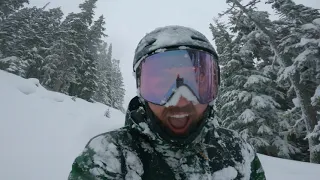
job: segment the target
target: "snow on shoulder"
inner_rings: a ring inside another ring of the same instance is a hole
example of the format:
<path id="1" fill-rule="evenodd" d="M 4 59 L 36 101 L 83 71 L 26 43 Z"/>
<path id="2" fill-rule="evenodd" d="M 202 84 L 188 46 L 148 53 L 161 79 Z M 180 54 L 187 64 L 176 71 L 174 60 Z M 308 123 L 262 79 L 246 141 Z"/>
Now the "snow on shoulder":
<path id="1" fill-rule="evenodd" d="M 231 180 L 237 177 L 237 172 L 235 168 L 231 167 L 228 167 L 223 169 L 219 171 L 218 171 L 213 174 L 213 179 L 216 180 Z"/>
<path id="2" fill-rule="evenodd" d="M 313 20 L 313 24 L 320 26 L 320 18 L 316 18 L 318 19 Z"/>

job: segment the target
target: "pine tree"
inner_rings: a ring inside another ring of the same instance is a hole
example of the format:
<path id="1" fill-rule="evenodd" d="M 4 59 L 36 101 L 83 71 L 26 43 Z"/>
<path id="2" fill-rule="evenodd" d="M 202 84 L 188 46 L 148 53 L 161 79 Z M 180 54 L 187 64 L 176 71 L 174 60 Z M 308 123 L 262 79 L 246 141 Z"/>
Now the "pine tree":
<path id="1" fill-rule="evenodd" d="M 113 89 L 114 89 L 112 84 L 114 80 L 114 66 L 112 60 L 113 45 L 111 43 L 108 48 L 106 59 L 106 82 L 108 82 L 107 85 L 108 96 L 110 100 L 109 103 L 111 106 L 113 103 L 112 99 L 113 93 Z"/>
<path id="2" fill-rule="evenodd" d="M 85 0 L 85 2 L 79 5 L 79 7 L 81 10 L 81 11 L 80 15 L 82 20 L 90 26 L 92 24 L 94 15 L 94 9 L 96 8 L 96 4 L 97 0 Z M 103 17 L 102 18 L 103 20 Z"/>
<path id="3" fill-rule="evenodd" d="M 64 43 L 66 43 L 66 48 L 65 52 L 66 54 L 61 57 L 65 57 L 65 61 L 67 61 L 69 65 L 68 67 L 74 67 L 73 74 L 73 78 L 68 82 L 68 87 L 67 91 L 69 95 L 74 96 L 80 97 L 82 89 L 81 83 L 84 75 L 85 70 L 83 65 L 87 64 L 85 57 L 86 45 L 88 37 L 88 24 L 81 18 L 81 14 L 70 13 L 66 18 L 62 24 L 62 30 L 65 35 L 63 39 Z"/>
<path id="4" fill-rule="evenodd" d="M 307 7 L 301 4 L 297 5 L 291 0 L 275 0 L 269 2 L 279 15 L 280 13 L 281 20 L 286 22 L 290 29 L 288 34 L 283 35 L 278 47 L 283 56 L 291 57 L 292 61 L 292 65 L 283 70 L 281 77 L 285 78 L 288 77 L 288 73 L 291 74 L 295 71 L 299 72 L 299 84 L 304 87 L 302 99 L 305 102 L 300 107 L 305 109 L 312 118 L 309 122 L 305 123 L 307 132 L 313 134 L 313 136 L 308 135 L 310 148 L 310 161 L 320 163 L 320 148 L 313 148 L 320 145 L 319 137 L 314 136 L 318 124 L 317 119 L 318 119 L 316 111 L 320 111 L 320 108 L 312 105 L 310 99 L 314 94 L 320 82 L 320 53 L 318 45 L 320 42 L 320 20 L 320 12 L 313 8 Z M 302 118 L 300 119 L 304 120 L 306 119 Z"/>
<path id="5" fill-rule="evenodd" d="M 0 7 L 0 25 L 4 19 L 5 19 L 11 14 L 23 7 L 25 3 L 29 4 L 29 0 L 1 0 Z"/>
<path id="6" fill-rule="evenodd" d="M 0 45 L 2 52 L 2 57 L 18 57 L 16 58 L 10 58 L 16 61 L 7 61 L 4 69 L 8 71 L 19 75 L 23 77 L 30 78 L 30 77 L 37 78 L 41 81 L 42 75 L 42 69 L 46 52 L 51 43 L 50 38 L 52 38 L 51 34 L 53 33 L 54 27 L 61 18 L 62 14 L 61 9 L 54 9 L 47 11 L 44 10 L 44 8 L 37 8 L 35 7 L 31 8 L 24 8 L 12 14 L 10 17 L 6 18 L 0 26 L 1 31 L 4 32 L 0 35 L 1 37 L 1 41 Z"/>
<path id="7" fill-rule="evenodd" d="M 75 42 L 74 42 L 81 52 L 82 53 L 78 54 L 79 57 L 75 63 L 76 72 L 76 76 L 75 82 L 71 82 L 70 86 L 68 91 L 70 95 L 77 96 L 86 100 L 90 100 L 95 92 L 97 85 L 96 67 L 97 63 L 96 58 L 94 50 L 90 50 L 93 46 L 89 39 L 90 37 L 90 25 L 92 24 L 93 20 L 95 4 L 97 0 L 86 0 L 85 2 L 79 5 L 81 12 L 77 14 L 70 14 L 70 19 L 66 23 L 67 27 L 74 32 L 71 36 Z"/>
<path id="8" fill-rule="evenodd" d="M 48 49 L 53 42 L 55 38 L 54 34 L 59 27 L 63 14 L 60 8 L 56 8 L 45 11 L 44 9 L 46 6 L 38 10 L 37 14 L 34 15 L 34 17 L 30 23 L 34 33 L 33 32 L 32 36 L 30 32 L 29 37 L 26 41 L 31 42 L 30 47 L 32 50 L 27 60 L 30 66 L 25 77 L 30 78 L 38 78 L 42 83 L 44 76 L 44 71 L 43 67 L 46 65 L 44 60 L 48 53 Z"/>
<path id="9" fill-rule="evenodd" d="M 103 27 L 105 23 L 104 21 L 104 17 L 100 16 L 98 20 L 94 22 L 93 26 L 90 29 L 88 36 L 88 40 L 85 55 L 85 59 L 87 60 L 85 65 L 83 65 L 85 70 L 84 76 L 82 80 L 82 91 L 80 95 L 80 97 L 84 98 L 85 99 L 91 99 L 96 92 L 96 91 L 98 87 L 98 74 L 97 70 L 98 66 L 98 47 L 102 42 L 101 38 L 105 36 L 104 32 L 105 28 Z"/>
<path id="10" fill-rule="evenodd" d="M 290 0 L 267 0 L 267 4 L 272 4 L 272 8 L 276 9 L 277 13 L 279 14 L 281 19 L 283 19 L 287 21 L 290 21 L 298 25 L 298 24 L 302 25 L 303 24 L 311 23 L 314 19 L 319 18 L 319 11 L 320 10 L 309 7 L 307 7 L 302 4 L 297 5 L 294 1 Z"/>
<path id="11" fill-rule="evenodd" d="M 107 87 L 110 86 L 111 81 L 109 81 L 110 76 L 111 72 L 112 65 L 111 60 L 109 63 L 107 56 L 107 44 L 105 41 L 98 46 L 98 87 L 96 92 L 94 96 L 94 100 L 100 102 L 109 106 L 111 106 L 111 101 L 109 97 L 109 90 L 111 90 Z"/>
<path id="12" fill-rule="evenodd" d="M 218 52 L 221 55 L 220 60 L 222 67 L 222 82 L 220 96 L 217 103 L 218 107 L 219 116 L 222 120 L 222 125 L 238 131 L 247 140 L 258 149 L 258 152 L 271 155 L 289 158 L 293 154 L 299 152 L 299 149 L 289 143 L 284 136 L 279 133 L 281 129 L 281 121 L 279 121 L 279 116 L 282 112 L 281 107 L 277 100 L 283 100 L 284 94 L 276 88 L 275 82 L 270 75 L 256 69 L 254 60 L 264 60 L 268 63 L 272 54 L 264 36 L 258 30 L 254 24 L 240 11 L 236 10 L 231 10 L 230 24 L 232 24 L 231 31 L 237 36 L 231 35 L 226 31 L 227 26 L 216 21 L 216 26 L 211 25 L 211 29 L 215 38 Z M 260 12 L 259 16 L 267 23 L 272 24 L 264 19 L 267 15 L 265 12 Z"/>
<path id="13" fill-rule="evenodd" d="M 46 58 L 47 65 L 45 66 L 46 72 L 44 73 L 46 78 L 44 84 L 56 91 L 64 92 L 72 96 L 76 96 L 86 100 L 91 101 L 99 85 L 98 79 L 98 69 L 99 49 L 102 42 L 102 38 L 106 36 L 104 33 L 105 27 L 104 29 L 105 22 L 103 16 L 100 16 L 97 20 L 93 22 L 94 11 L 96 0 L 88 0 L 79 5 L 81 12 L 77 13 L 70 13 L 62 23 L 56 33 L 56 38 L 51 47 L 49 48 L 51 53 Z"/>
<path id="14" fill-rule="evenodd" d="M 63 75 L 62 71 L 69 67 L 65 62 L 65 58 L 64 54 L 65 50 L 66 42 L 64 39 L 67 33 L 60 27 L 62 18 L 63 17 L 63 13 L 60 8 L 50 9 L 48 13 L 50 14 L 50 21 L 53 23 L 46 27 L 52 30 L 45 34 L 47 38 L 48 47 L 45 52 L 43 63 L 42 72 L 42 76 L 39 82 L 46 87 L 52 90 L 61 92 L 63 82 L 66 82 L 72 75 L 69 73 L 73 71 L 69 69 L 67 75 Z"/>
<path id="15" fill-rule="evenodd" d="M 55 91 L 66 93 L 72 96 L 82 97 L 88 101 L 91 97 L 90 88 L 85 87 L 83 82 L 86 81 L 95 88 L 95 81 L 91 82 L 91 78 L 95 79 L 94 73 L 90 73 L 96 71 L 94 55 L 89 49 L 89 34 L 90 30 L 89 27 L 92 22 L 93 15 L 93 9 L 88 9 L 90 3 L 93 3 L 92 8 L 93 8 L 96 1 L 85 1 L 84 3 L 79 5 L 79 6 L 82 11 L 79 13 L 70 13 L 61 24 L 58 31 L 55 33 L 56 37 L 55 41 L 50 48 L 51 53 L 46 58 L 46 62 L 51 62 L 46 67 L 46 75 L 47 79 L 44 83 L 49 87 L 50 87 Z"/>
<path id="16" fill-rule="evenodd" d="M 102 42 L 101 38 L 105 36 L 104 32 L 105 28 L 103 27 L 105 23 L 103 16 L 100 16 L 98 20 L 94 22 L 94 24 L 89 28 L 88 35 L 87 43 L 86 44 L 84 58 L 86 59 L 85 64 L 83 64 L 81 69 L 85 70 L 84 71 L 84 75 L 80 82 L 81 86 L 81 90 L 80 97 L 85 99 L 90 100 L 96 92 L 98 85 L 98 74 L 97 70 L 98 66 L 98 55 L 97 53 L 98 49 L 98 45 Z M 81 15 L 83 20 L 90 26 L 92 23 L 94 13 L 93 11 L 95 7 L 96 0 L 88 0 L 79 6 L 82 11 Z"/>
<path id="17" fill-rule="evenodd" d="M 21 10 L 13 13 L 10 17 L 3 20 L 0 26 L 0 32 L 1 30 L 0 39 L 1 39 L 0 46 L 2 56 L 5 58 L 12 57 L 8 59 L 15 61 L 9 61 L 3 62 L 2 67 L 6 68 L 7 71 L 20 75 L 24 77 L 26 76 L 26 72 L 29 65 L 24 59 L 24 56 L 27 54 L 26 51 L 30 50 L 25 47 L 26 42 L 23 40 L 27 38 L 26 35 L 27 33 L 33 30 L 29 27 L 30 15 L 36 9 L 26 8 Z"/>
<path id="18" fill-rule="evenodd" d="M 301 110 L 300 104 L 290 80 L 287 74 L 285 77 L 283 73 L 285 69 L 276 61 L 276 56 L 274 56 L 270 62 L 264 61 L 257 66 L 264 66 L 266 62 L 267 62 L 267 66 L 263 68 L 266 73 L 271 74 L 273 78 L 277 83 L 277 89 L 278 89 L 285 94 L 285 98 L 277 101 L 281 104 L 281 108 L 284 112 L 280 114 L 279 118 L 281 121 L 282 133 L 286 139 L 300 149 L 300 153 L 297 153 L 291 157 L 296 160 L 303 161 L 309 161 L 308 141 L 304 140 L 307 133 L 305 123 L 303 118 L 301 118 L 302 111 Z M 276 34 L 276 41 L 281 43 L 283 38 L 291 34 L 291 25 L 287 22 L 282 19 L 277 19 L 272 22 L 273 26 L 271 29 L 274 30 L 274 34 Z M 262 33 L 263 37 L 267 34 Z M 270 46 L 270 50 L 272 51 Z"/>
<path id="19" fill-rule="evenodd" d="M 298 64 L 296 60 L 292 61 L 295 57 L 293 52 L 291 52 L 289 47 L 292 42 L 299 43 L 293 38 L 289 38 L 285 41 L 279 42 L 278 39 L 277 34 L 275 34 L 273 30 L 267 27 L 257 19 L 256 15 L 243 5 L 237 0 L 227 0 L 227 3 L 233 3 L 232 7 L 239 7 L 248 17 L 268 38 L 269 43 L 275 53 L 276 59 L 284 70 L 283 71 L 282 76 L 287 76 L 293 88 L 300 103 L 299 103 L 301 108 L 302 116 L 305 122 L 307 131 L 309 134 L 313 130 L 317 123 L 317 116 L 315 108 L 311 104 L 311 97 L 308 90 L 305 90 L 305 83 L 299 79 L 303 73 L 301 69 L 294 67 Z M 317 138 L 309 138 L 310 158 L 310 162 L 320 162 L 320 151 L 313 151 L 318 143 L 319 142 Z M 289 0 L 281 0 L 277 1 L 273 0 L 268 1 L 271 2 L 279 2 L 278 6 L 285 5 L 283 6 L 292 5 L 293 2 Z M 308 18 L 304 18 L 300 21 L 295 21 L 295 23 L 306 22 Z M 304 14 L 300 14 L 300 16 L 305 16 Z M 302 13 L 307 11 L 303 10 Z M 299 59 L 305 59 L 300 57 Z"/>
<path id="20" fill-rule="evenodd" d="M 81 45 L 85 44 L 82 39 L 86 37 L 85 34 L 79 32 L 76 30 L 82 31 L 87 27 L 83 25 L 79 19 L 78 14 L 70 13 L 60 25 L 54 34 L 55 40 L 51 44 L 50 48 L 48 49 L 48 53 L 45 59 L 46 64 L 44 68 L 45 70 L 44 74 L 45 78 L 43 82 L 45 85 L 54 91 L 56 91 L 68 94 L 74 96 L 77 94 L 75 93 L 69 93 L 70 91 L 71 85 L 76 83 L 77 73 L 77 69 L 84 60 L 83 55 L 83 49 Z"/>
<path id="21" fill-rule="evenodd" d="M 125 92 L 123 81 L 123 79 L 120 68 L 120 61 L 115 59 L 113 59 L 112 62 L 112 71 L 111 90 L 109 95 L 111 100 L 111 106 L 123 112 L 124 112 L 123 104 Z"/>

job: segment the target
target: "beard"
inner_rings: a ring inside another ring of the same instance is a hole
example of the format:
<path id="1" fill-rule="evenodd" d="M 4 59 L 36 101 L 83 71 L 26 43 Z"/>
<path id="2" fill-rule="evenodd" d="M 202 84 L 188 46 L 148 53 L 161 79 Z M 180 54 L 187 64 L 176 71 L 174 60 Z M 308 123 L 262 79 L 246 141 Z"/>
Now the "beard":
<path id="1" fill-rule="evenodd" d="M 195 131 L 196 131 L 200 124 L 201 124 L 203 115 L 199 115 L 196 110 L 195 107 L 192 103 L 189 103 L 188 105 L 181 107 L 174 106 L 165 108 L 158 119 L 158 121 L 160 128 L 170 136 L 177 138 L 184 138 L 188 137 L 188 135 Z M 187 120 L 187 124 L 183 133 L 177 133 L 172 130 L 172 126 L 170 123 L 172 119 L 171 115 L 175 115 L 177 114 L 188 114 Z"/>

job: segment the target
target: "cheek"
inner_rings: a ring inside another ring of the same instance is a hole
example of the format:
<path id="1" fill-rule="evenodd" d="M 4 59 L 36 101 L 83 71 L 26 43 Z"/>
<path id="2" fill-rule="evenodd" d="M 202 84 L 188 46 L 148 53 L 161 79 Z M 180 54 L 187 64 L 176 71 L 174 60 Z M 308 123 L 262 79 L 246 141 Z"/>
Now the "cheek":
<path id="1" fill-rule="evenodd" d="M 157 117 L 161 120 L 160 117 L 161 119 L 161 115 L 164 110 L 164 107 L 162 106 L 157 105 L 150 103 L 148 103 L 148 104 L 150 108 Z"/>
<path id="2" fill-rule="evenodd" d="M 195 110 L 196 108 L 197 115 L 202 115 L 203 113 L 206 109 L 208 105 L 206 104 L 199 104 L 195 105 Z"/>

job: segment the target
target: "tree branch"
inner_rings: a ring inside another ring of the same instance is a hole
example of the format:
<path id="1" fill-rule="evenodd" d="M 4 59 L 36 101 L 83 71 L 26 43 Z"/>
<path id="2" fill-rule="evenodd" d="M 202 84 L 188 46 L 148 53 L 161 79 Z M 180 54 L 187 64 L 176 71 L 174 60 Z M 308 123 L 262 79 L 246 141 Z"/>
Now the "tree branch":
<path id="1" fill-rule="evenodd" d="M 235 4 L 234 4 L 231 6 L 228 4 L 230 7 L 231 8 L 222 13 L 219 13 L 218 16 L 220 18 L 225 15 L 229 13 L 235 8 Z"/>
<path id="2" fill-rule="evenodd" d="M 303 122 L 305 118 L 303 117 L 301 118 L 295 121 L 297 122 L 292 126 L 292 129 L 296 128 L 298 124 L 302 122 L 302 120 Z"/>
<path id="3" fill-rule="evenodd" d="M 43 8 L 42 6 L 42 10 L 44 10 L 50 3 L 49 1 Z"/>
<path id="4" fill-rule="evenodd" d="M 254 0 L 250 1 L 247 5 L 243 6 L 246 7 L 253 5 L 257 5 L 256 4 L 261 2 L 261 0 Z"/>

